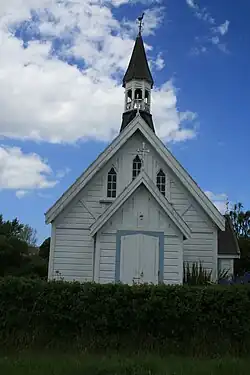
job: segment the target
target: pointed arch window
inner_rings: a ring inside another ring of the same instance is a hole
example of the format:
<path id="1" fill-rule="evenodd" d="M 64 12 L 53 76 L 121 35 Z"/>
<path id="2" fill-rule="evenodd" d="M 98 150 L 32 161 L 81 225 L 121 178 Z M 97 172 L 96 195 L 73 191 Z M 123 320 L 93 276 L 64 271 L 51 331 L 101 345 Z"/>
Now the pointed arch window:
<path id="1" fill-rule="evenodd" d="M 114 168 L 112 167 L 108 173 L 107 186 L 107 197 L 110 198 L 114 198 L 116 197 L 117 187 L 117 174 Z"/>
<path id="2" fill-rule="evenodd" d="M 139 156 L 138 155 L 134 158 L 133 162 L 133 166 L 132 175 L 133 180 L 135 179 L 140 172 L 141 171 L 142 163 L 142 162 Z"/>
<path id="3" fill-rule="evenodd" d="M 156 184 L 157 182 L 157 187 L 161 193 L 165 196 L 166 192 L 166 176 L 162 169 L 161 168 L 157 175 L 157 179 Z"/>

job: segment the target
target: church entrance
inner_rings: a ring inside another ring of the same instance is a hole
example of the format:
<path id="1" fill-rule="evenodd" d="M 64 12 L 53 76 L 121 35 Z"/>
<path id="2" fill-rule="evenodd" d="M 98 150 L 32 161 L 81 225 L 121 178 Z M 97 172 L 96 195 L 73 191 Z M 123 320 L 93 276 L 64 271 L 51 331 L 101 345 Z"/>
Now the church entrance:
<path id="1" fill-rule="evenodd" d="M 149 283 L 158 284 L 159 278 L 159 237 L 141 233 L 131 232 L 131 233 L 121 236 L 120 261 L 120 281 L 129 285 L 145 283 Z"/>

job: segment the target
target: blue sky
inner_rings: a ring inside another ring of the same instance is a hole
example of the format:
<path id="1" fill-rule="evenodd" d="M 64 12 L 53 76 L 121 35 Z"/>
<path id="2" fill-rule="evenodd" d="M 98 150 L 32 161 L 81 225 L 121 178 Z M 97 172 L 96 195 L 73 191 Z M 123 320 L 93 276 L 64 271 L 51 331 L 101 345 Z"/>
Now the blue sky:
<path id="1" fill-rule="evenodd" d="M 248 103 L 250 95 L 250 77 L 249 52 L 250 38 L 249 25 L 250 3 L 230 0 L 144 0 L 139 1 L 117 0 L 80 0 L 76 1 L 40 0 L 2 0 L 0 6 L 0 42 L 1 46 L 0 69 L 0 198 L 1 211 L 6 219 L 17 218 L 37 229 L 40 243 L 49 234 L 50 227 L 44 225 L 44 213 L 76 179 L 107 145 L 119 131 L 123 109 L 123 92 L 121 80 L 131 54 L 137 29 L 135 19 L 145 10 L 144 39 L 155 82 L 152 111 L 157 133 L 200 186 L 221 210 L 225 205 L 226 195 L 232 203 L 241 201 L 248 210 L 250 206 L 248 187 L 250 182 L 247 161 L 250 132 L 248 124 Z"/>

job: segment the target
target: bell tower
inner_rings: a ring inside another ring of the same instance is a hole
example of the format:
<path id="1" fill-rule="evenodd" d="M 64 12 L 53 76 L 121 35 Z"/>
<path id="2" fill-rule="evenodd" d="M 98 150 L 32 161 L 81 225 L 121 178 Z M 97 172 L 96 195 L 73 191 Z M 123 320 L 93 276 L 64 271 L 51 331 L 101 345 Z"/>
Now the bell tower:
<path id="1" fill-rule="evenodd" d="M 138 18 L 139 24 L 139 32 L 137 36 L 128 68 L 123 79 L 123 86 L 125 89 L 125 101 L 122 125 L 121 128 L 121 132 L 132 120 L 138 111 L 150 128 L 154 131 L 154 127 L 151 112 L 151 92 L 154 82 L 149 67 L 142 37 L 142 23 L 144 14 Z"/>

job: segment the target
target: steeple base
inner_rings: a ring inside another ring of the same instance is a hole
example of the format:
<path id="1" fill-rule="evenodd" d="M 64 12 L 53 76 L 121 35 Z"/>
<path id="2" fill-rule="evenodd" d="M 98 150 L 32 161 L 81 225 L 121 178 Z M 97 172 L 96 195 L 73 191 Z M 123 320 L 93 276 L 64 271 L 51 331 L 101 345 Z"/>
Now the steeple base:
<path id="1" fill-rule="evenodd" d="M 124 130 L 135 117 L 137 113 L 137 109 L 126 112 L 124 112 L 122 118 L 122 124 L 120 130 L 120 132 Z M 152 116 L 150 113 L 142 110 L 139 110 L 140 115 L 150 128 L 154 133 L 155 131 Z"/>

